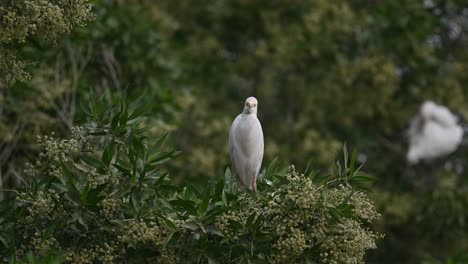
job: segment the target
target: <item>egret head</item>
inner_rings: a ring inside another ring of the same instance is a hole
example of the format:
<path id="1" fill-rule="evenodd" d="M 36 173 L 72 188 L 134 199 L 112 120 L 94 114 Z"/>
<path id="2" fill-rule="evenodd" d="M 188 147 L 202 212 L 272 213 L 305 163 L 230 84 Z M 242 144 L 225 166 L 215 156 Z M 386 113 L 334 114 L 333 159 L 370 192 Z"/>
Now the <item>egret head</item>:
<path id="1" fill-rule="evenodd" d="M 423 122 L 426 122 L 432 119 L 434 115 L 433 114 L 435 110 L 436 112 L 437 106 L 434 102 L 430 101 L 427 101 L 422 104 L 420 112 Z"/>
<path id="2" fill-rule="evenodd" d="M 438 105 L 431 101 L 426 101 L 421 107 L 420 114 L 423 122 L 434 122 L 441 126 L 446 128 L 459 126 L 457 116 L 452 113 L 446 106 Z"/>
<path id="3" fill-rule="evenodd" d="M 257 112 L 258 102 L 256 98 L 254 97 L 250 97 L 246 99 L 243 113 L 246 114 L 256 114 Z"/>
<path id="4" fill-rule="evenodd" d="M 424 116 L 429 116 L 435 111 L 437 111 L 437 106 L 434 102 L 430 101 L 427 101 L 423 103 L 421 107 L 421 115 Z"/>

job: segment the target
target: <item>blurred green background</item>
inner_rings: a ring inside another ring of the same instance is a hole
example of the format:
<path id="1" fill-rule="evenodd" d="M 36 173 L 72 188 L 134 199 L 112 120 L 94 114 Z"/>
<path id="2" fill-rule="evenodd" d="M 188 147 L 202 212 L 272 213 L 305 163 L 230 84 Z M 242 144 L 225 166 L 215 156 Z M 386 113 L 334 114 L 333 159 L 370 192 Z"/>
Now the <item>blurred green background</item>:
<path id="1" fill-rule="evenodd" d="M 77 28 L 70 35 L 58 38 L 50 45 L 47 37 L 39 36 L 20 45 L 8 43 L 0 36 L 0 51 L 15 50 L 18 61 L 33 61 L 38 63 L 26 65 L 25 72 L 32 76 L 16 71 L 18 79 L 14 84 L 7 77 L 0 81 L 0 164 L 3 189 L 20 184 L 24 163 L 37 154 L 36 135 L 49 133 L 66 134 L 82 117 L 79 104 L 95 91 L 109 100 L 125 91 L 132 98 L 140 97 L 146 103 L 152 135 L 157 136 L 170 131 L 169 145 L 183 152 L 168 168 L 176 181 L 186 180 L 201 184 L 211 177 L 219 177 L 230 163 L 227 148 L 229 127 L 235 116 L 241 112 L 245 98 L 255 96 L 259 101 L 259 116 L 265 135 L 265 165 L 278 155 L 282 164 L 292 163 L 302 170 L 309 166 L 326 172 L 344 143 L 359 152 L 359 162 L 365 162 L 364 170 L 379 178 L 372 195 L 382 216 L 377 226 L 371 227 L 386 235 L 367 257 L 369 263 L 465 263 L 468 250 L 468 176 L 465 168 L 468 164 L 466 147 L 462 146 L 457 152 L 439 161 L 431 169 L 426 166 L 409 167 L 405 160 L 407 141 L 405 133 L 409 123 L 423 101 L 430 100 L 443 104 L 462 116 L 468 117 L 465 95 L 468 91 L 468 1 L 408 0 L 371 1 L 367 0 L 312 0 L 296 1 L 274 0 L 161 1 L 139 0 L 92 0 L 95 19 L 86 26 Z M 428 189 L 423 180 L 428 173 L 435 173 L 440 179 L 439 185 Z M 0 65 L 15 72 L 13 67 L 0 59 Z"/>

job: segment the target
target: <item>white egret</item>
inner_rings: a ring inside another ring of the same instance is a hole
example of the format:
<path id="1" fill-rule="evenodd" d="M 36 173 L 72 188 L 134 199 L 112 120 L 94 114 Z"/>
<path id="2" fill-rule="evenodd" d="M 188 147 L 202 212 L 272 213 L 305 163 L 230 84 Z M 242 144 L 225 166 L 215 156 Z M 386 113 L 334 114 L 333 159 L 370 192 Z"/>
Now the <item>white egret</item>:
<path id="1" fill-rule="evenodd" d="M 242 184 L 253 190 L 257 189 L 256 181 L 262 162 L 264 151 L 264 143 L 262 127 L 257 117 L 258 104 L 257 99 L 253 97 L 250 97 L 246 99 L 243 112 L 236 117 L 231 126 L 229 138 L 229 151 L 234 174 L 237 180 Z"/>
<path id="2" fill-rule="evenodd" d="M 407 154 L 407 159 L 411 164 L 415 164 L 422 160 L 428 161 L 447 155 L 455 151 L 461 143 L 463 136 L 463 128 L 457 122 L 457 117 L 444 106 L 438 105 L 431 101 L 426 101 L 421 107 L 419 115 L 412 121 L 409 131 L 409 148 Z"/>

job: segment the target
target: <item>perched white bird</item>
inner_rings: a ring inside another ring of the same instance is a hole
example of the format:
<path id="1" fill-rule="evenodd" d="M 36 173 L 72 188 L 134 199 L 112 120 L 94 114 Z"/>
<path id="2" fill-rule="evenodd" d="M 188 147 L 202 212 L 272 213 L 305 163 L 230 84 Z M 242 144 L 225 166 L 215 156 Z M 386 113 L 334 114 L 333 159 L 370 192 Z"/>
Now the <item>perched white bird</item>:
<path id="1" fill-rule="evenodd" d="M 457 119 L 455 115 L 449 111 L 446 107 L 438 105 L 430 101 L 426 101 L 421 107 L 419 115 L 412 121 L 409 131 L 409 147 L 407 155 L 407 159 L 410 163 L 415 164 L 422 160 L 429 160 L 450 154 L 456 150 L 462 141 L 463 135 L 463 128 L 457 123 Z"/>
<path id="2" fill-rule="evenodd" d="M 236 178 L 240 183 L 249 188 L 255 190 L 257 189 L 256 181 L 262 162 L 264 151 L 264 143 L 262 127 L 257 117 L 257 112 L 258 104 L 257 99 L 253 97 L 250 97 L 246 99 L 243 112 L 236 117 L 231 126 L 229 138 L 229 151 L 234 173 Z"/>

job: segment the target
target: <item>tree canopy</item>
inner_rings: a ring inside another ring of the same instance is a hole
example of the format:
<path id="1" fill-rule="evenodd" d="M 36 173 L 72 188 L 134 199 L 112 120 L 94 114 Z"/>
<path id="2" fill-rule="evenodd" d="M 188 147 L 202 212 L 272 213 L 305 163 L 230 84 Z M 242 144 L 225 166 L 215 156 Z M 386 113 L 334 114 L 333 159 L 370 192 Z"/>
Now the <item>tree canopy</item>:
<path id="1" fill-rule="evenodd" d="M 35 137 L 53 132 L 66 137 L 77 124 L 83 124 L 88 117 L 78 102 L 89 101 L 94 93 L 110 105 L 124 91 L 130 99 L 139 97 L 149 118 L 141 122 L 148 128 L 147 137 L 158 138 L 168 131 L 167 145 L 182 152 L 178 158 L 164 165 L 173 181 L 200 186 L 224 174 L 229 162 L 227 147 L 229 126 L 249 95 L 259 99 L 259 116 L 265 136 L 264 167 L 277 156 L 281 166 L 295 163 L 300 172 L 312 167 L 325 174 L 333 170 L 333 163 L 346 141 L 348 148 L 357 150 L 356 163 L 364 164 L 364 170 L 377 178 L 371 196 L 382 216 L 371 228 L 385 235 L 366 259 L 372 263 L 422 263 L 426 261 L 459 261 L 468 250 L 468 203 L 465 149 L 463 145 L 456 153 L 427 165 L 410 166 L 406 164 L 407 137 L 405 133 L 411 119 L 425 100 L 431 100 L 444 105 L 462 117 L 468 116 L 466 100 L 468 59 L 467 40 L 468 18 L 466 1 L 446 0 L 338 1 L 310 0 L 295 2 L 281 0 L 232 1 L 130 1 L 126 0 L 66 1 L 3 1 L 0 5 L 0 158 L 3 187 L 20 185 L 26 161 L 34 160 L 41 151 Z M 428 174 L 436 174 L 440 184 L 429 188 L 424 180 Z"/>

